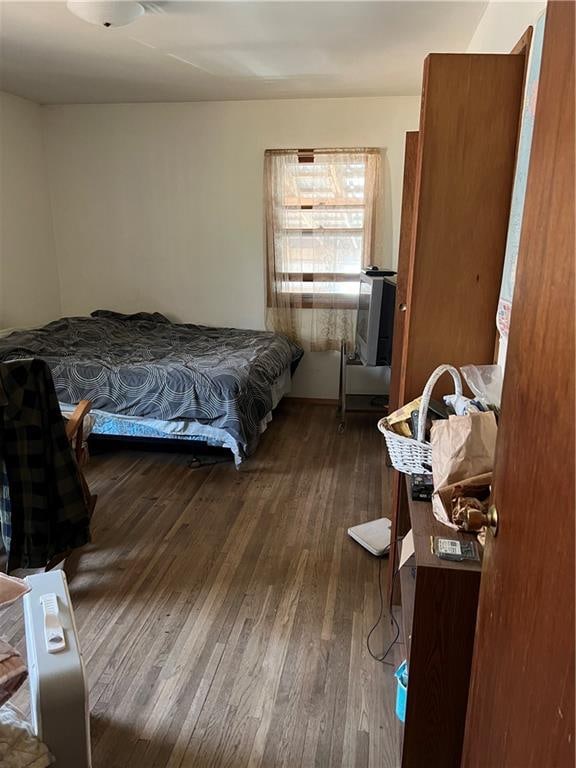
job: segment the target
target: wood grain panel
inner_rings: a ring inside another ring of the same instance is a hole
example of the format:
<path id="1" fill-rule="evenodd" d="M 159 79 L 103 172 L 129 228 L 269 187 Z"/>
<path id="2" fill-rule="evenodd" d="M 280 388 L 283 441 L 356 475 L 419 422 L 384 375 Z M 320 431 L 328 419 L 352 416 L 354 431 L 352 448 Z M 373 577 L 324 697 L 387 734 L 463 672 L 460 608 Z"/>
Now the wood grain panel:
<path id="1" fill-rule="evenodd" d="M 495 318 L 500 285 L 510 205 L 524 68 L 524 57 L 519 55 L 432 54 L 425 61 L 414 225 L 412 242 L 414 267 L 407 346 L 405 400 L 420 395 L 431 371 L 441 363 L 457 365 L 492 363 L 495 338 Z M 451 381 L 439 382 L 436 392 L 442 394 L 450 390 Z"/>
<path id="2" fill-rule="evenodd" d="M 478 597 L 480 574 L 472 570 L 455 570 L 422 566 L 417 569 L 410 655 L 410 669 L 405 730 L 401 768 L 459 768 L 462 752 Z M 484 762 L 483 768 L 492 768 L 492 764 Z"/>
<path id="3" fill-rule="evenodd" d="M 450 537 L 463 541 L 476 538 L 470 534 L 449 530 L 434 518 L 430 503 L 409 501 L 410 524 L 413 532 L 414 552 L 408 564 L 401 569 L 402 599 L 402 613 L 408 647 L 409 673 L 407 709 L 401 768 L 460 768 L 474 639 L 481 572 L 481 564 L 473 561 L 458 562 L 439 559 L 432 551 L 431 540 L 434 536 Z"/>
<path id="4" fill-rule="evenodd" d="M 464 768 L 539 768 L 544 765 L 565 768 L 574 765 L 574 581 L 575 341 L 574 337 L 575 173 L 575 3 L 551 1 L 548 5 L 531 156 L 519 253 L 494 474 L 494 500 L 501 520 L 497 537 L 488 537 L 482 579 L 464 759 Z"/>
<path id="5" fill-rule="evenodd" d="M 239 474 L 230 463 L 199 469 L 190 468 L 190 455 L 119 450 L 93 456 L 86 470 L 93 490 L 100 496 L 94 519 L 94 542 L 82 552 L 70 588 L 89 677 L 94 768 L 200 768 L 204 766 L 360 766 L 397 768 L 399 760 L 399 727 L 394 715 L 395 688 L 391 670 L 371 659 L 366 649 L 366 636 L 379 611 L 378 562 L 345 534 L 348 526 L 382 515 L 382 499 L 389 499 L 388 476 L 383 472 L 383 443 L 371 415 L 359 414 L 349 418 L 345 435 L 337 435 L 337 418 L 329 407 L 284 401 L 276 412 L 256 455 Z M 20 606 L 13 606 L 0 614 L 0 634 L 22 646 L 23 623 Z M 393 636 L 390 620 L 373 637 L 374 650 L 381 651 Z M 405 653 L 400 645 L 391 658 L 399 662 Z M 26 692 L 17 701 L 26 708 Z"/>

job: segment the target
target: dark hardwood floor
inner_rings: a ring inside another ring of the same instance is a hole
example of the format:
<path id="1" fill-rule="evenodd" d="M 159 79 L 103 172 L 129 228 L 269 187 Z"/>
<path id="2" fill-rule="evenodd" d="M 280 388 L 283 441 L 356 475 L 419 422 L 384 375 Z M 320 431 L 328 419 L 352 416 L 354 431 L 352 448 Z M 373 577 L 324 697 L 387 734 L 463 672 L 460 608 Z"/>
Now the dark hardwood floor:
<path id="1" fill-rule="evenodd" d="M 337 434 L 335 413 L 329 406 L 282 402 L 254 458 L 238 473 L 232 463 L 191 470 L 189 455 L 124 450 L 93 456 L 86 474 L 99 499 L 93 523 L 93 544 L 81 551 L 70 586 L 89 679 L 94 768 L 202 768 L 206 766 L 297 766 L 398 768 L 400 729 L 394 715 L 394 670 L 371 659 L 366 649 L 366 635 L 379 610 L 378 561 L 346 536 L 348 525 L 379 517 L 389 494 L 382 439 L 371 415 L 351 414 L 344 435 Z M 23 632 L 20 605 L 0 612 L 0 635 L 21 642 Z M 373 637 L 373 647 L 380 651 L 393 636 L 389 618 Z M 402 644 L 389 657 L 397 664 L 404 656 Z M 26 705 L 25 692 L 18 694 L 18 703 Z"/>

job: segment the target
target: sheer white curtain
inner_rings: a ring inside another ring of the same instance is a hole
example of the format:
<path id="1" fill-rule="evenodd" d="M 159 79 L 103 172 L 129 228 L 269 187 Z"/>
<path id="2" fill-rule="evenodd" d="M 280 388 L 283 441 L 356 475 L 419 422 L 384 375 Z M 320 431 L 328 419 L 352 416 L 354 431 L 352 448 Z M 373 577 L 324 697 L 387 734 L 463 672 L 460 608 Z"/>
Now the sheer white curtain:
<path id="1" fill-rule="evenodd" d="M 266 244 L 268 276 L 267 327 L 286 334 L 310 350 L 331 350 L 339 348 L 341 340 L 353 341 L 358 298 L 360 269 L 375 260 L 375 255 L 379 253 L 379 214 L 381 207 L 381 153 L 375 149 L 347 150 L 267 150 L 265 157 Z"/>

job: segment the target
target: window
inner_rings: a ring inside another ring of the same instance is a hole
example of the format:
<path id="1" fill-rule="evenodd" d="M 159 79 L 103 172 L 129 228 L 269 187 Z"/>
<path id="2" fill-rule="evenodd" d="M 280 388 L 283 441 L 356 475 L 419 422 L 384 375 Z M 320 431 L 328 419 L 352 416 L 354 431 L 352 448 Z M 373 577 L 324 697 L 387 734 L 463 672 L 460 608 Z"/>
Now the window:
<path id="1" fill-rule="evenodd" d="M 373 260 L 376 203 L 379 184 L 380 152 L 375 149 L 345 150 L 270 150 L 266 152 L 266 192 L 268 283 L 268 306 L 273 307 L 353 309 L 357 306 L 360 268 Z"/>

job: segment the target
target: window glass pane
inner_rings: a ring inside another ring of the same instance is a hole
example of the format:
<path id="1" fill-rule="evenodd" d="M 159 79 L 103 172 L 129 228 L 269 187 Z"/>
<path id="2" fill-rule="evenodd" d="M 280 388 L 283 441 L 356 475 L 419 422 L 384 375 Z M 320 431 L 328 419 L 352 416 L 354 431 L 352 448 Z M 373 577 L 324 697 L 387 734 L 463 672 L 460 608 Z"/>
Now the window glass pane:
<path id="1" fill-rule="evenodd" d="M 275 189 L 274 229 L 276 256 L 282 291 L 305 296 L 331 295 L 337 298 L 357 297 L 359 292 L 359 277 L 364 255 L 366 161 L 364 153 L 360 152 L 319 152 L 314 155 L 314 162 L 299 162 L 297 157 L 290 155 L 277 164 L 278 172 Z M 314 280 L 297 280 L 300 275 L 317 276 Z"/>
<path id="2" fill-rule="evenodd" d="M 360 203 L 364 202 L 365 165 L 363 161 L 356 162 L 340 158 L 336 155 L 330 155 L 326 156 L 318 155 L 313 163 L 288 162 L 285 166 L 284 205 L 300 205 L 325 203 L 342 205 L 353 203 Z"/>
<path id="3" fill-rule="evenodd" d="M 362 262 L 363 238 L 362 234 L 348 234 L 344 233 L 332 234 L 327 233 L 317 234 L 291 234 L 284 235 L 284 272 L 322 272 L 359 274 Z"/>

